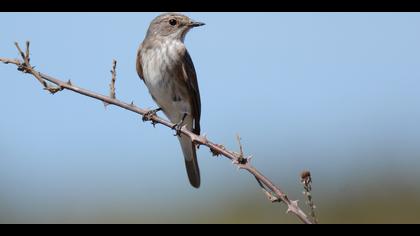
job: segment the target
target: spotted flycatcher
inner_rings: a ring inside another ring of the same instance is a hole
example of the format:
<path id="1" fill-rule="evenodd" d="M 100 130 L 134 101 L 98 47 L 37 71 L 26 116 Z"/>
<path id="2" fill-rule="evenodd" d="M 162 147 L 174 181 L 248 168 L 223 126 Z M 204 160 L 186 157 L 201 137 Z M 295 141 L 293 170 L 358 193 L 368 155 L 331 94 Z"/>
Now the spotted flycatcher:
<path id="1" fill-rule="evenodd" d="M 158 16 L 151 22 L 144 40 L 140 45 L 137 55 L 136 69 L 139 76 L 143 81 L 147 87 L 154 101 L 158 104 L 159 108 L 153 111 L 152 114 L 161 109 L 173 124 L 175 123 L 178 129 L 185 125 L 187 129 L 198 135 L 200 134 L 200 122 L 201 106 L 199 89 L 195 69 L 191 58 L 184 44 L 184 40 L 187 33 L 191 28 L 204 25 L 204 23 L 194 21 L 184 15 L 176 13 L 167 13 Z M 200 173 L 197 159 L 195 146 L 189 138 L 181 134 L 178 138 L 182 148 L 189 180 L 192 186 L 196 188 L 200 187 Z"/>

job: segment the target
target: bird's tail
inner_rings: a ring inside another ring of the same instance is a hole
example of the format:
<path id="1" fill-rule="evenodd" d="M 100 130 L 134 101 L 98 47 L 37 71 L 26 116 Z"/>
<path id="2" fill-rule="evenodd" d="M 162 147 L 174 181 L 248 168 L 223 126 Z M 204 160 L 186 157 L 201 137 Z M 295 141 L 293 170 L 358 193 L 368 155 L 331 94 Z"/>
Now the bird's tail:
<path id="1" fill-rule="evenodd" d="M 179 138 L 185 161 L 186 168 L 188 176 L 190 183 L 193 187 L 198 188 L 200 187 L 200 173 L 197 159 L 196 150 L 195 146 L 189 138 L 183 135 L 182 134 Z"/>

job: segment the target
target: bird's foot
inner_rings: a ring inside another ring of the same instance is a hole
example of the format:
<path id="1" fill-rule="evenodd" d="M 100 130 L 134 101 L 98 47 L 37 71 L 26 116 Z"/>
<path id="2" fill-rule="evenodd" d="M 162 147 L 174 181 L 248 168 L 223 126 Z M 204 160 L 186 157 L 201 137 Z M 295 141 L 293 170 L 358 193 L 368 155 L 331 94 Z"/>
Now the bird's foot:
<path id="1" fill-rule="evenodd" d="M 181 134 L 182 125 L 181 127 L 182 123 L 183 122 L 180 122 L 176 124 L 171 128 L 175 130 L 175 132 L 174 136 L 180 136 Z"/>
<path id="2" fill-rule="evenodd" d="M 156 109 L 150 110 L 144 114 L 142 119 L 143 121 L 143 122 L 151 120 L 153 116 L 155 116 L 157 112 L 161 111 L 162 109 L 163 108 L 158 108 Z"/>
<path id="3" fill-rule="evenodd" d="M 179 122 L 172 126 L 172 129 L 174 129 L 176 133 L 175 132 L 174 136 L 180 136 L 181 134 L 181 130 L 183 126 L 182 125 L 187 115 L 187 114 L 186 112 L 183 116 L 183 117 L 180 122 Z"/>

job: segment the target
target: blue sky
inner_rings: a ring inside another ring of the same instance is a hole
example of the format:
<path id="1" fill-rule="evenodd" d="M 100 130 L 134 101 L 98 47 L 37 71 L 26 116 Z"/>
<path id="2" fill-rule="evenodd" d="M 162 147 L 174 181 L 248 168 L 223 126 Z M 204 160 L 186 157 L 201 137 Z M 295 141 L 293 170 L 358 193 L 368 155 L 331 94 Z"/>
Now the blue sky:
<path id="1" fill-rule="evenodd" d="M 304 169 L 310 169 L 319 183 L 318 187 L 336 193 L 342 191 L 339 186 L 361 176 L 385 173 L 403 182 L 411 182 L 419 167 L 420 113 L 420 32 L 418 28 L 420 13 L 186 13 L 189 17 L 207 24 L 189 31 L 185 42 L 195 64 L 201 93 L 202 107 L 202 131 L 214 141 L 233 149 L 237 148 L 235 136 L 241 134 L 246 154 L 253 155 L 253 163 L 278 183 L 299 194 L 297 174 Z M 157 205 L 170 190 L 179 204 L 210 196 L 219 199 L 238 188 L 257 192 L 252 178 L 237 170 L 226 160 L 211 157 L 207 149 L 201 147 L 198 153 L 202 176 L 202 189 L 196 190 L 189 186 L 178 142 L 166 128 L 143 123 L 138 116 L 114 107 L 105 108 L 100 102 L 66 91 L 53 95 L 47 94 L 32 77 L 19 73 L 12 65 L 0 65 L 2 87 L 0 95 L 0 188 L 5 189 L 0 195 L 0 209 L 15 214 L 17 221 L 26 214 L 29 220 L 37 211 L 54 216 L 55 210 L 46 210 L 46 206 L 59 209 L 62 205 L 73 206 L 75 217 L 88 205 L 91 209 L 113 203 L 117 205 L 126 204 L 125 210 Z M 117 98 L 147 108 L 156 107 L 143 84 L 138 78 L 135 69 L 136 49 L 143 39 L 149 23 L 159 13 L 0 13 L 0 21 L 4 23 L 0 35 L 0 57 L 18 57 L 13 42 L 31 41 L 32 63 L 42 72 L 107 95 L 112 59 L 117 59 Z"/>

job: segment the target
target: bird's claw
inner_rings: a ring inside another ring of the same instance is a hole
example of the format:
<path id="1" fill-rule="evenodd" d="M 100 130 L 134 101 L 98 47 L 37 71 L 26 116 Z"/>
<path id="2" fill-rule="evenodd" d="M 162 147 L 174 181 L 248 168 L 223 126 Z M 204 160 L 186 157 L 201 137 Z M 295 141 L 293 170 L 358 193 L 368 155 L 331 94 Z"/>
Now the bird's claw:
<path id="1" fill-rule="evenodd" d="M 175 131 L 174 137 L 175 136 L 179 136 L 181 135 L 182 125 L 183 121 L 182 121 L 180 122 L 179 122 L 173 126 L 172 125 L 172 129 L 176 130 Z"/>
<path id="2" fill-rule="evenodd" d="M 181 121 L 172 126 L 172 130 L 173 129 L 177 132 L 173 135 L 175 136 L 179 136 L 181 135 L 181 131 L 183 127 L 182 124 L 184 123 L 186 116 L 187 118 L 187 113 L 184 113 L 183 117 L 182 117 Z"/>

